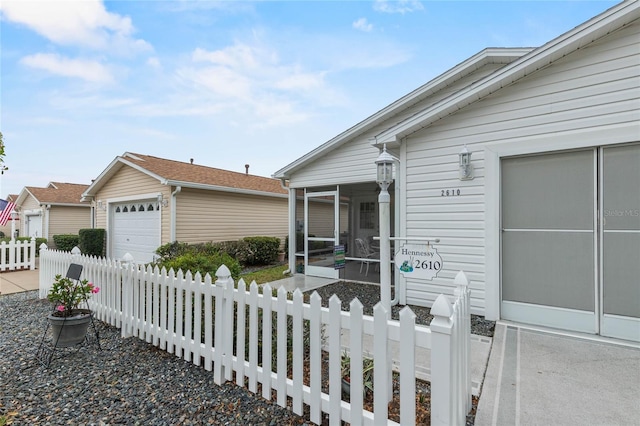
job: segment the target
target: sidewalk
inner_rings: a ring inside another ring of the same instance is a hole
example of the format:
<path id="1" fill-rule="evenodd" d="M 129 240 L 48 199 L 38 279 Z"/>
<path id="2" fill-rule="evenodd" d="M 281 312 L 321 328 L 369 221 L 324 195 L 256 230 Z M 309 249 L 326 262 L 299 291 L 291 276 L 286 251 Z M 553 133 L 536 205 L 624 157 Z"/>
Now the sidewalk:
<path id="1" fill-rule="evenodd" d="M 496 326 L 491 353 L 475 420 L 477 426 L 493 425 L 640 425 L 640 348 L 638 344 L 584 335 L 574 336 L 527 328 L 499 322 Z"/>
<path id="2" fill-rule="evenodd" d="M 0 295 L 3 295 L 39 289 L 39 269 L 34 270 L 8 271 L 0 273 Z"/>

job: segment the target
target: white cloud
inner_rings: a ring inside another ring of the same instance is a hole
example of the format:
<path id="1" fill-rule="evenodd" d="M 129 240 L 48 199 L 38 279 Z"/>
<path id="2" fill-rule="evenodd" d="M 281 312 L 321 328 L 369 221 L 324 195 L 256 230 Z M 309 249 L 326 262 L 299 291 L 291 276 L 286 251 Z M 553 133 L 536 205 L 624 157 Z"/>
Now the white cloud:
<path id="1" fill-rule="evenodd" d="M 146 62 L 148 66 L 149 66 L 156 69 L 161 69 L 162 67 L 159 58 L 155 57 L 149 57 Z"/>
<path id="2" fill-rule="evenodd" d="M 56 54 L 46 54 L 41 53 L 30 55 L 22 58 L 20 62 L 25 65 L 33 68 L 45 70 L 51 73 L 62 76 L 67 77 L 79 78 L 89 82 L 98 83 L 109 83 L 113 81 L 113 77 L 107 68 L 103 65 L 96 61 L 64 58 Z"/>
<path id="3" fill-rule="evenodd" d="M 4 0 L 1 4 L 3 18 L 9 21 L 24 25 L 53 42 L 60 45 L 81 46 L 99 50 L 109 49 L 118 53 L 127 53 L 148 50 L 152 47 L 145 41 L 133 38 L 134 28 L 130 18 L 108 12 L 101 0 L 65 1 L 41 1 L 37 2 L 26 0 Z"/>
<path id="4" fill-rule="evenodd" d="M 416 0 L 375 0 L 374 5 L 374 10 L 385 13 L 398 13 L 403 14 L 418 11 L 424 10 L 424 7 L 420 1 Z"/>
<path id="5" fill-rule="evenodd" d="M 366 32 L 371 32 L 373 29 L 373 25 L 374 24 L 368 23 L 366 18 L 361 18 L 352 23 L 353 28 Z"/>
<path id="6" fill-rule="evenodd" d="M 331 102 L 327 93 L 333 92 L 325 87 L 325 73 L 321 71 L 309 72 L 294 63 L 283 63 L 275 50 L 259 45 L 251 45 L 239 42 L 222 49 L 211 51 L 200 48 L 195 49 L 191 54 L 192 63 L 188 66 L 183 67 L 176 72 L 178 79 L 184 84 L 205 90 L 209 97 L 201 100 L 210 105 L 223 104 L 226 111 L 234 110 L 244 117 L 257 117 L 263 125 L 272 126 L 294 123 L 307 119 L 310 114 L 302 111 L 301 105 L 309 99 L 317 106 Z"/>

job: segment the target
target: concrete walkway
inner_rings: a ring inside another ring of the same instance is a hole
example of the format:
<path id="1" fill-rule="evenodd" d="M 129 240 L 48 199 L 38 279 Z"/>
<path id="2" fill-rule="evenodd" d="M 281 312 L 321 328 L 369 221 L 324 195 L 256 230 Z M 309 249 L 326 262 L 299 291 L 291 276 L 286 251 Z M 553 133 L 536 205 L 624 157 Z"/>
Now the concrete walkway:
<path id="1" fill-rule="evenodd" d="M 3 295 L 39 289 L 39 270 L 35 269 L 35 270 L 12 271 L 0 272 L 0 295 Z"/>
<path id="2" fill-rule="evenodd" d="M 491 353 L 476 416 L 475 424 L 479 426 L 490 425 L 640 425 L 640 345 L 593 336 L 553 333 L 548 330 L 527 328 L 499 322 L 496 327 Z"/>

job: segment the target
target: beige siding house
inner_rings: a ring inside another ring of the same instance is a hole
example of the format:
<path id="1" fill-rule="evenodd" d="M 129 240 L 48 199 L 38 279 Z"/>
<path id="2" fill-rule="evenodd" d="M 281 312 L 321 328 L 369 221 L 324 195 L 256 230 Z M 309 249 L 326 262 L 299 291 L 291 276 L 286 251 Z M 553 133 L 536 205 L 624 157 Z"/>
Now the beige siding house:
<path id="1" fill-rule="evenodd" d="M 201 242 L 237 240 L 247 236 L 272 236 L 280 238 L 283 243 L 287 233 L 287 191 L 283 189 L 279 180 L 213 168 L 200 165 L 127 152 L 121 156 L 116 157 L 84 193 L 83 197 L 95 207 L 94 226 L 107 229 L 107 252 L 110 257 L 121 258 L 128 252 L 139 262 L 147 262 L 152 260 L 156 249 L 161 245 L 174 241 L 193 243 Z"/>
<path id="2" fill-rule="evenodd" d="M 299 194 L 334 193 L 337 199 L 361 199 L 351 203 L 350 223 L 346 232 L 352 240 L 364 231 L 355 219 L 365 220 L 375 197 L 375 161 L 383 145 L 397 158 L 394 183 L 390 189 L 392 202 L 391 236 L 422 244 L 421 239 L 438 238 L 436 248 L 443 261 L 437 276 L 426 280 L 394 266 L 392 273 L 399 303 L 430 306 L 439 293 L 453 294 L 453 277 L 463 269 L 471 281 L 472 312 L 494 318 L 640 341 L 640 191 L 640 2 L 623 2 L 536 49 L 486 49 L 275 173 L 273 177 L 289 180 L 292 215 L 296 212 Z M 461 174 L 461 155 L 465 150 L 471 153 L 472 176 Z M 299 223 L 290 223 L 290 233 L 294 232 Z M 319 273 L 316 269 L 306 268 L 305 274 Z M 395 240 L 396 251 L 405 240 Z M 357 262 L 357 253 L 347 254 Z"/>
<path id="3" fill-rule="evenodd" d="M 89 185 L 56 182 L 52 182 L 46 187 L 25 187 L 16 199 L 16 209 L 19 213 L 19 230 L 20 236 L 25 236 L 41 238 L 46 238 L 49 246 L 54 247 L 53 236 L 61 234 L 77 234 L 80 229 L 91 227 L 91 203 L 81 201 L 82 193 L 87 189 Z"/>

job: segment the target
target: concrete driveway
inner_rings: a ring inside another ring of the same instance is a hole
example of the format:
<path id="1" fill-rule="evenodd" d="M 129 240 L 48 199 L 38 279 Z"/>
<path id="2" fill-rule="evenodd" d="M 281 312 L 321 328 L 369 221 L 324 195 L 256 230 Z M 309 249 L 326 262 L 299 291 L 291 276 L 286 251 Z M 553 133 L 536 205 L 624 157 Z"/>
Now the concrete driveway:
<path id="1" fill-rule="evenodd" d="M 497 323 L 491 353 L 478 407 L 475 425 L 640 425 L 640 344 L 586 336 L 573 336 L 541 330 L 525 329 L 516 325 Z"/>

